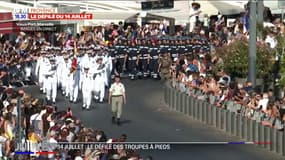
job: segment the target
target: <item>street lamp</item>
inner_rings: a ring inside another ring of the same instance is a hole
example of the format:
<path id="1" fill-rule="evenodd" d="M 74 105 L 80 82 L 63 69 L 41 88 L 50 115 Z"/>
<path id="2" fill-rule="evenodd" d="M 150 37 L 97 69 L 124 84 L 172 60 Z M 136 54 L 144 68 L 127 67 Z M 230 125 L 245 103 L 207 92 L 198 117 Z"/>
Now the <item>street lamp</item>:
<path id="1" fill-rule="evenodd" d="M 250 20 L 249 24 L 250 29 L 249 44 L 249 70 L 248 81 L 252 83 L 253 87 L 257 86 L 256 85 L 256 50 L 257 52 L 256 41 L 257 36 L 256 33 L 256 27 L 257 17 L 256 13 L 257 9 L 256 2 L 257 4 L 256 0 L 250 0 Z"/>

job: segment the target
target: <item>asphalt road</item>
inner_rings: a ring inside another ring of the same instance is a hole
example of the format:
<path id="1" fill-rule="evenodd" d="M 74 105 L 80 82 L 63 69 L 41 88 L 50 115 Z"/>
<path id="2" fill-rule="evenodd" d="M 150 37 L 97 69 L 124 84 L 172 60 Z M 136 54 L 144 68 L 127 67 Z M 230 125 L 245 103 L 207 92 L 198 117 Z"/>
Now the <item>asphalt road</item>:
<path id="1" fill-rule="evenodd" d="M 101 104 L 92 103 L 92 109 L 89 111 L 82 111 L 81 107 L 81 103 L 75 104 L 71 104 L 64 98 L 58 95 L 57 105 L 59 110 L 65 110 L 69 107 L 71 107 L 74 115 L 82 120 L 85 126 L 91 127 L 95 129 L 100 129 L 106 132 L 108 137 L 118 137 L 125 132 L 128 136 L 128 141 L 135 142 L 193 142 L 234 141 L 241 141 L 240 139 L 231 136 L 210 126 L 206 125 L 180 113 L 174 112 L 169 110 L 163 100 L 163 85 L 161 81 L 145 80 L 135 80 L 137 81 L 124 80 L 127 94 L 127 103 L 124 108 L 122 120 L 122 126 L 116 126 L 111 123 L 111 114 L 110 107 L 107 103 Z M 177 159 L 198 160 L 274 160 L 285 159 L 285 158 L 252 145 L 205 145 L 200 144 L 196 145 L 171 145 L 171 150 L 142 150 L 140 151 L 143 156 L 151 155 L 156 160 L 175 160 Z M 39 89 L 36 87 L 30 87 L 25 89 L 33 95 L 39 97 L 43 97 L 43 95 L 39 93 Z"/>

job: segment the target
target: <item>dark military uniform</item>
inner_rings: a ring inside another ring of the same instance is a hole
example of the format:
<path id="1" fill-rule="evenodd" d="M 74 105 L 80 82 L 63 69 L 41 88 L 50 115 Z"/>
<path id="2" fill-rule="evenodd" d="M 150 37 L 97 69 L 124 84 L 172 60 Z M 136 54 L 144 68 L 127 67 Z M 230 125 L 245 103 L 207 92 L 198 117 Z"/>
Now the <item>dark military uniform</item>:
<path id="1" fill-rule="evenodd" d="M 145 40 L 142 40 L 142 44 L 139 47 L 139 59 L 140 57 L 139 61 L 140 71 L 143 75 L 143 77 L 147 77 L 148 76 L 148 72 L 146 71 L 148 71 L 149 55 L 149 46 L 148 48 L 147 44 Z"/>
<path id="2" fill-rule="evenodd" d="M 158 77 L 158 65 L 159 53 L 159 49 L 157 45 L 154 43 L 156 42 L 152 42 L 152 46 L 149 48 L 150 60 L 149 67 L 151 74 L 152 78 L 157 79 Z"/>
<path id="3" fill-rule="evenodd" d="M 131 79 L 135 79 L 135 77 L 137 74 L 137 67 L 138 57 L 139 51 L 137 46 L 135 46 L 134 41 L 132 45 L 132 46 L 129 47 L 127 51 L 128 59 L 128 69 L 129 75 Z"/>
<path id="4" fill-rule="evenodd" d="M 184 56 L 186 52 L 186 48 L 184 42 L 183 44 L 183 39 L 181 39 L 179 40 L 178 53 L 179 57 L 183 57 Z"/>
<path id="5" fill-rule="evenodd" d="M 174 58 L 178 58 L 178 55 L 176 51 L 177 45 L 176 47 L 175 40 L 173 39 L 171 39 L 171 41 L 170 45 L 169 50 L 172 60 L 174 60 Z"/>
<path id="6" fill-rule="evenodd" d="M 112 79 L 114 78 L 115 74 L 115 68 L 117 59 L 116 61 L 116 54 L 115 56 L 116 50 L 115 48 L 110 42 L 108 50 L 109 54 L 110 58 L 111 56 L 112 62 L 112 66 L 113 66 L 111 71 L 111 75 Z"/>
<path id="7" fill-rule="evenodd" d="M 189 39 L 186 40 L 186 45 L 187 53 L 188 55 L 192 53 L 193 51 L 192 46 L 193 48 L 193 45 Z"/>
<path id="8" fill-rule="evenodd" d="M 125 59 L 127 48 L 123 43 L 122 40 L 119 40 L 118 44 L 115 47 L 115 51 L 116 63 L 115 67 L 118 74 L 122 74 L 123 72 L 124 67 L 125 63 Z"/>

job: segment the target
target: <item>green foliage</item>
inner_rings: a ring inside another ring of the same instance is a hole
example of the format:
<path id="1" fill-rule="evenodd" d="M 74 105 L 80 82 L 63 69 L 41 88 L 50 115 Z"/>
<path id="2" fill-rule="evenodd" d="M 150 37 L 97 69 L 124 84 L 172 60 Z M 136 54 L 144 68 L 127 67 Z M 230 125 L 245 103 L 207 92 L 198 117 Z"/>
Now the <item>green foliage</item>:
<path id="1" fill-rule="evenodd" d="M 230 44 L 219 49 L 217 51 L 218 56 L 222 58 L 223 60 L 223 67 L 226 72 L 232 76 L 245 78 L 248 74 L 249 56 L 249 45 L 247 39 L 240 39 L 236 40 Z M 275 56 L 274 50 L 269 49 L 269 47 L 264 44 L 257 44 L 257 53 L 256 64 L 257 78 L 262 78 L 270 73 L 272 69 L 272 67 L 274 63 L 274 54 Z"/>

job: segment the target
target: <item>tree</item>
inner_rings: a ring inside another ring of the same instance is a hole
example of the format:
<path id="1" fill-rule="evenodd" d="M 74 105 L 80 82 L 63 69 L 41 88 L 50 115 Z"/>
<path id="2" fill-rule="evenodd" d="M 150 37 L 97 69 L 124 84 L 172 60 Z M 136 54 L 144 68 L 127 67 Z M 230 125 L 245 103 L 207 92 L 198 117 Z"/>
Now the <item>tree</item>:
<path id="1" fill-rule="evenodd" d="M 233 77 L 236 77 L 245 78 L 248 76 L 248 72 L 249 58 L 248 59 L 249 47 L 248 40 L 244 38 L 240 39 L 237 39 L 233 42 L 228 45 L 221 48 L 217 50 L 217 55 L 223 59 L 223 69 L 229 74 Z M 257 78 L 263 78 L 266 76 L 270 75 L 272 68 L 274 64 L 274 57 L 275 53 L 274 50 L 270 49 L 266 44 L 262 43 L 257 43 L 257 59 L 256 64 Z"/>

